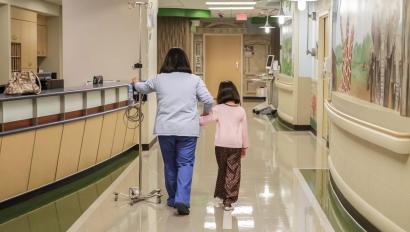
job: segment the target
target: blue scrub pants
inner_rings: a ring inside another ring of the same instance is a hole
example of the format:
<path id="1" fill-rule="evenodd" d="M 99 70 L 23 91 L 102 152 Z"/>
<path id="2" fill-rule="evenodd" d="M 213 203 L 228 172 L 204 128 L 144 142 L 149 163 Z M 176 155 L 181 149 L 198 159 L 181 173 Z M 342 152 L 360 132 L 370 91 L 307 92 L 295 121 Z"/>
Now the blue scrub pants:
<path id="1" fill-rule="evenodd" d="M 190 198 L 192 179 L 195 157 L 195 153 L 197 141 L 197 137 L 168 136 L 158 136 L 160 146 L 164 162 L 165 185 L 169 196 L 167 204 L 173 207 L 177 203 L 181 203 L 190 208 Z"/>

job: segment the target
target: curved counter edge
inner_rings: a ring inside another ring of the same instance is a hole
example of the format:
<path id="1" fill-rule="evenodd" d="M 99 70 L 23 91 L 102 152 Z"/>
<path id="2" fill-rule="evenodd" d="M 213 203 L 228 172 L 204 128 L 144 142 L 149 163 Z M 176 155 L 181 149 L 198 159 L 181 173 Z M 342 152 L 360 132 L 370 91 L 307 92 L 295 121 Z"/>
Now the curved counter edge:
<path id="1" fill-rule="evenodd" d="M 0 94 L 0 102 L 12 101 L 19 100 L 35 98 L 47 97 L 52 96 L 58 96 L 70 94 L 87 92 L 94 91 L 104 90 L 123 87 L 128 87 L 128 83 L 116 82 L 105 82 L 105 83 L 97 85 L 92 85 L 92 84 L 76 87 L 56 88 L 58 89 L 43 90 L 40 94 L 20 95 L 12 95 Z"/>
<path id="2" fill-rule="evenodd" d="M 410 155 L 410 134 L 396 133 L 387 129 L 382 128 L 366 123 L 360 123 L 359 124 L 360 120 L 347 115 L 339 111 L 334 107 L 330 103 L 326 102 L 325 106 L 328 113 L 331 121 L 336 125 L 342 129 L 352 134 L 376 145 L 381 146 L 385 148 L 398 154 L 406 155 Z"/>
<path id="3" fill-rule="evenodd" d="M 360 197 L 343 179 L 336 169 L 330 156 L 329 158 L 329 168 L 335 183 L 344 196 L 354 207 L 357 210 L 363 215 L 372 223 L 378 228 L 383 231 L 391 231 L 404 232 L 406 231 L 386 217 Z"/>

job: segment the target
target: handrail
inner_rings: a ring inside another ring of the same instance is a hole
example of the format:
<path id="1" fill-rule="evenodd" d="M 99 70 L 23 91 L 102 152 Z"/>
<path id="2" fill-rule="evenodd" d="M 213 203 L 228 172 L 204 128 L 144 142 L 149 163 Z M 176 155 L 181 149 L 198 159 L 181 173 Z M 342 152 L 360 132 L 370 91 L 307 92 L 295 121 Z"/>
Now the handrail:
<path id="1" fill-rule="evenodd" d="M 285 90 L 289 92 L 293 92 L 293 85 L 291 84 L 286 83 L 278 81 L 277 79 L 275 82 L 276 86 L 280 89 Z"/>
<path id="2" fill-rule="evenodd" d="M 333 105 L 328 102 L 330 101 L 326 101 L 325 103 L 326 107 L 329 111 L 332 111 L 340 116 L 348 119 L 354 122 L 382 133 L 387 134 L 394 137 L 401 138 L 405 138 L 410 139 L 410 133 L 405 133 L 399 132 L 389 129 L 370 123 L 357 118 L 351 116 L 342 112 L 334 107 Z"/>
<path id="3" fill-rule="evenodd" d="M 332 106 L 327 101 L 325 104 L 326 109 L 328 112 L 330 121 L 336 125 L 341 129 L 349 133 L 354 135 L 363 140 L 364 140 L 388 150 L 396 154 L 406 155 L 410 155 L 410 136 L 406 133 L 402 133 L 393 131 L 364 121 L 345 114 L 339 111 Z"/>

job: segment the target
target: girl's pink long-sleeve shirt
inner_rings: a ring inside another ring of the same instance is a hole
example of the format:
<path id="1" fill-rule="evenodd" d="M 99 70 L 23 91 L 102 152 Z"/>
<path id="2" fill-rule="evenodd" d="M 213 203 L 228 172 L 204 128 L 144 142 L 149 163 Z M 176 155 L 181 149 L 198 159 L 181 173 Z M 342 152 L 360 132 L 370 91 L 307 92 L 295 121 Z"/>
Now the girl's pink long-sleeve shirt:
<path id="1" fill-rule="evenodd" d="M 217 122 L 217 125 L 215 137 L 215 146 L 230 148 L 248 148 L 249 144 L 248 139 L 248 130 L 246 113 L 244 109 L 240 106 L 232 106 L 224 104 L 220 104 L 213 107 L 209 115 L 200 117 L 200 121 L 201 127 L 212 122 Z"/>

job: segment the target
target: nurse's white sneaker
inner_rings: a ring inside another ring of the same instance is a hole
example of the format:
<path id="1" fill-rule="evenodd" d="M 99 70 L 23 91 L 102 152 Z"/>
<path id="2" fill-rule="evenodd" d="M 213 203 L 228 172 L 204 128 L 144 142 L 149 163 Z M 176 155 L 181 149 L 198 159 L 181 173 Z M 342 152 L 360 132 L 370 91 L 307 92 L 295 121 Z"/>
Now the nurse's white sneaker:
<path id="1" fill-rule="evenodd" d="M 234 209 L 235 208 L 231 205 L 227 205 L 229 206 L 224 206 L 224 210 L 227 211 L 233 211 Z"/>

